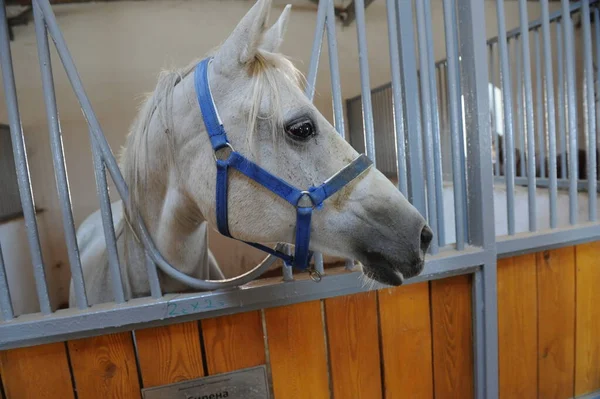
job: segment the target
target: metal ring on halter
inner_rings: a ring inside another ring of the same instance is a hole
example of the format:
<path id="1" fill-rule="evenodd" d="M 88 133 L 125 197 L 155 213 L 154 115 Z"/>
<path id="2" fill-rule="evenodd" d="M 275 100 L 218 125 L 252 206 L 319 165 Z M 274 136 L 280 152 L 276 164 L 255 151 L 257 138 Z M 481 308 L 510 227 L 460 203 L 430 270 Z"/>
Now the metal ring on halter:
<path id="1" fill-rule="evenodd" d="M 301 193 L 302 195 L 300 196 L 296 205 L 297 208 L 309 208 L 309 207 L 313 209 L 315 208 L 315 205 L 309 191 L 302 191 Z M 311 202 L 308 205 L 307 202 Z M 302 202 L 303 204 L 300 203 Z"/>
<path id="2" fill-rule="evenodd" d="M 213 157 L 215 161 L 219 160 L 223 161 L 227 160 L 230 156 L 232 152 L 235 152 L 234 148 L 232 147 L 230 143 L 226 142 L 223 147 L 218 148 L 217 150 L 213 151 Z M 222 159 L 216 155 L 219 154 L 223 151 L 222 150 L 226 149 L 229 148 L 230 152 L 228 156 L 223 159 Z"/>
<path id="3" fill-rule="evenodd" d="M 320 282 L 322 278 L 322 274 L 315 269 L 314 268 L 309 270 L 309 275 L 312 280 L 316 282 Z"/>

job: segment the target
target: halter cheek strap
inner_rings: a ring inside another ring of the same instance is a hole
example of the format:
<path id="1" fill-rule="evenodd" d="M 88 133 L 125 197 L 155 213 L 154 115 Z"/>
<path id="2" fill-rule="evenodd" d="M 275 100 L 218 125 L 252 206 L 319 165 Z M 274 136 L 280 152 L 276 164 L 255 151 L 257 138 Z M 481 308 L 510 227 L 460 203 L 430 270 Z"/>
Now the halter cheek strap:
<path id="1" fill-rule="evenodd" d="M 195 86 L 198 102 L 203 119 L 213 150 L 217 169 L 216 186 L 216 205 L 217 227 L 221 234 L 236 239 L 230 235 L 228 224 L 228 172 L 230 168 L 234 168 L 288 202 L 295 207 L 297 212 L 295 242 L 295 252 L 293 256 L 270 248 L 261 244 L 239 240 L 270 254 L 281 258 L 287 266 L 291 266 L 304 270 L 308 268 L 312 254 L 309 248 L 310 243 L 311 221 L 314 209 L 320 209 L 326 199 L 334 194 L 373 165 L 369 158 L 362 154 L 349 164 L 319 186 L 311 187 L 307 190 L 300 190 L 283 180 L 273 175 L 234 150 L 229 142 L 224 128 L 218 117 L 208 82 L 208 68 L 211 58 L 206 58 L 197 65 L 194 74 Z M 224 159 L 218 156 L 227 149 L 231 150 L 228 157 Z"/>

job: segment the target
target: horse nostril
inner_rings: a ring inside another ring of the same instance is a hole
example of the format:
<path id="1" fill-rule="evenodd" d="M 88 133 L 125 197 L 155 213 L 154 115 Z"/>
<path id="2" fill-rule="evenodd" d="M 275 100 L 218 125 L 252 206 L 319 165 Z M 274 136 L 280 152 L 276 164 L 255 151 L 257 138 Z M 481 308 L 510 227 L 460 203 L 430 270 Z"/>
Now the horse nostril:
<path id="1" fill-rule="evenodd" d="M 420 239 L 421 239 L 421 246 L 420 246 L 422 251 L 425 252 L 427 251 L 430 244 L 433 238 L 433 232 L 427 225 L 422 228 Z"/>

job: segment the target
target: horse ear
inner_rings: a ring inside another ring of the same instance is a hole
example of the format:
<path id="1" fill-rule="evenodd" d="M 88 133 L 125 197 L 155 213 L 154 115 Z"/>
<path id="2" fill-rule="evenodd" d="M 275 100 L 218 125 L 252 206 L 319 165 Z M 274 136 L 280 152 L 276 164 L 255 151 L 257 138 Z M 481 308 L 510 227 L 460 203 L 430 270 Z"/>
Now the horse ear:
<path id="1" fill-rule="evenodd" d="M 258 0 L 242 19 L 214 56 L 214 63 L 217 70 L 224 71 L 234 69 L 238 69 L 254 59 L 259 46 L 261 42 L 268 18 L 272 0 Z"/>
<path id="2" fill-rule="evenodd" d="M 281 44 L 282 44 L 284 36 L 286 31 L 290 13 L 291 8 L 291 4 L 287 4 L 277 21 L 265 34 L 262 42 L 260 48 L 273 53 L 278 51 Z"/>

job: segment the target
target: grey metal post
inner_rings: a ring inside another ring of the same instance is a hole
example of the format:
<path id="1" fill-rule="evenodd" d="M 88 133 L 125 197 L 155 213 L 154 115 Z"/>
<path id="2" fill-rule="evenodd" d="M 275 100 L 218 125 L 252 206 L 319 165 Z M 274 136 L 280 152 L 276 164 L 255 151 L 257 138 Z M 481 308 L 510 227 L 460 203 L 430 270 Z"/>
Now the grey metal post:
<path id="1" fill-rule="evenodd" d="M 493 143 L 494 149 L 496 156 L 496 161 L 494 165 L 494 176 L 500 176 L 499 142 L 498 133 L 496 129 L 498 115 L 496 115 L 496 98 L 495 94 L 496 80 L 495 65 L 494 48 L 494 44 L 490 42 L 489 47 L 489 57 L 490 81 L 492 84 L 492 112 L 490 112 L 491 132 L 493 139 Z"/>
<path id="2" fill-rule="evenodd" d="M 536 213 L 537 205 L 535 195 L 536 188 L 535 153 L 535 142 L 533 106 L 533 93 L 531 72 L 530 51 L 528 24 L 528 14 L 525 0 L 519 0 L 519 14 L 521 37 L 521 42 L 523 73 L 523 79 L 525 94 L 524 102 L 525 108 L 525 129 L 527 141 L 526 143 L 527 149 L 526 154 L 528 186 L 528 203 L 529 225 L 529 231 L 534 232 L 537 230 L 537 222 Z"/>
<path id="3" fill-rule="evenodd" d="M 550 198 L 549 196 L 550 212 L 550 228 L 556 228 L 557 224 L 557 181 L 556 148 L 556 126 L 554 92 L 554 78 L 552 64 L 551 43 L 548 0 L 541 0 L 541 12 L 542 26 L 543 46 L 544 68 L 545 100 L 548 131 L 549 162 L 548 167 Z"/>
<path id="4" fill-rule="evenodd" d="M 429 65 L 425 27 L 425 20 L 424 1 L 416 1 L 418 40 L 419 46 L 420 90 L 422 101 L 423 130 L 424 144 L 424 154 L 426 171 L 426 175 L 428 214 L 428 220 L 435 237 L 440 229 L 437 213 L 434 167 L 433 164 L 434 158 L 432 130 L 431 105 L 429 70 L 428 63 Z M 438 253 L 438 242 L 437 237 L 431 243 L 430 250 L 432 254 Z"/>
<path id="5" fill-rule="evenodd" d="M 39 61 L 45 105 L 50 137 L 50 141 L 56 180 L 57 189 L 62 215 L 64 232 L 77 306 L 81 309 L 86 309 L 88 305 L 77 241 L 72 210 L 71 198 L 62 142 L 62 134 L 60 126 L 56 102 L 49 45 L 44 20 L 36 3 L 32 2 Z"/>
<path id="6" fill-rule="evenodd" d="M 563 41 L 561 23 L 559 20 L 556 25 L 556 34 L 558 69 L 557 67 L 558 104 L 558 115 L 559 135 L 559 139 L 561 158 L 561 173 L 559 177 L 564 180 L 567 176 L 567 151 L 566 136 L 565 103 L 566 81 L 564 74 Z"/>
<path id="7" fill-rule="evenodd" d="M 464 165 L 461 164 L 463 148 L 461 144 L 460 135 L 461 135 L 460 102 L 456 102 L 459 85 L 457 78 L 459 66 L 458 59 L 458 43 L 454 40 L 456 27 L 456 22 L 453 18 L 454 13 L 451 11 L 455 3 L 451 0 L 444 0 L 444 16 L 445 36 L 447 59 L 447 72 L 446 76 L 447 84 L 447 100 L 450 125 L 451 143 L 453 187 L 455 216 L 456 250 L 463 250 L 465 245 L 466 227 L 464 212 L 464 203 L 466 203 L 466 185 L 463 184 L 463 175 Z"/>
<path id="8" fill-rule="evenodd" d="M 36 285 L 36 289 L 42 314 L 50 314 L 52 311 L 48 294 L 43 257 L 40 242 L 28 163 L 22 128 L 15 84 L 5 5 L 4 0 L 0 0 L 0 63 L 9 122 L 20 196 L 24 217 Z"/>
<path id="9" fill-rule="evenodd" d="M 445 230 L 445 224 L 443 182 L 441 143 L 439 120 L 438 99 L 435 71 L 435 60 L 433 52 L 433 48 L 432 29 L 431 25 L 432 21 L 430 0 L 424 0 L 424 8 L 425 30 L 427 47 L 428 65 L 429 69 L 428 73 L 430 81 L 429 85 L 430 89 L 432 127 L 433 149 L 433 158 L 435 181 L 435 191 L 437 210 L 438 238 L 439 246 L 442 247 L 446 245 Z"/>
<path id="10" fill-rule="evenodd" d="M 520 169 L 521 177 L 527 176 L 526 167 L 525 129 L 524 114 L 524 98 L 523 75 L 523 68 L 521 52 L 519 51 L 518 44 L 521 40 L 515 40 L 515 60 L 517 72 L 517 88 L 516 92 L 517 102 L 517 122 L 519 127 L 518 131 L 520 148 L 522 156 L 521 157 Z"/>
<path id="11" fill-rule="evenodd" d="M 7 321 L 12 320 L 14 316 L 7 275 L 3 256 L 1 242 L 0 244 L 0 309 L 2 313 L 2 320 Z"/>
<path id="12" fill-rule="evenodd" d="M 423 216 L 427 215 L 425 196 L 423 182 L 422 164 L 421 115 L 419 104 L 418 82 L 415 61 L 415 47 L 412 5 L 412 1 L 402 1 L 396 0 L 401 69 L 402 81 L 404 85 L 405 125 L 405 132 L 408 144 L 407 159 L 407 168 L 409 172 L 409 200 Z"/>
<path id="13" fill-rule="evenodd" d="M 578 174 L 578 131 L 577 120 L 575 66 L 574 46 L 572 20 L 570 15 L 569 2 L 565 0 L 561 0 L 563 15 L 563 26 L 566 66 L 566 92 L 567 110 L 568 132 L 568 138 L 569 144 L 568 148 L 569 168 L 569 197 L 570 201 L 569 212 L 570 224 L 574 226 L 577 222 L 578 200 L 577 192 Z"/>
<path id="14" fill-rule="evenodd" d="M 305 93 L 310 100 L 313 101 L 316 83 L 317 74 L 324 32 L 324 27 L 328 5 L 326 0 L 319 2 L 316 19 L 315 31 L 309 64 L 307 79 L 307 85 Z"/>
<path id="15" fill-rule="evenodd" d="M 488 107 L 488 69 L 486 63 L 486 45 L 485 36 L 480 33 L 486 31 L 484 3 L 478 0 L 460 0 L 458 9 L 460 42 L 463 70 L 471 71 L 462 78 L 465 107 L 465 122 L 468 143 L 467 147 L 469 216 L 469 234 L 472 244 L 484 248 L 488 259 L 475 274 L 473 296 L 481 299 L 474 308 L 475 340 L 475 391 L 478 398 L 494 399 L 498 397 L 498 342 L 497 319 L 497 285 L 494 211 L 493 202 L 493 177 L 491 161 L 491 138 L 489 134 L 480 134 L 489 130 Z"/>
<path id="16" fill-rule="evenodd" d="M 366 155 L 372 160 L 374 165 L 376 165 L 375 139 L 373 115 L 372 110 L 370 82 L 369 74 L 367 42 L 366 41 L 365 14 L 364 0 L 354 0 L 356 19 L 356 24 L 358 44 L 359 65 L 361 85 L 361 101 L 363 108 L 363 125 L 365 133 L 365 145 Z"/>
<path id="17" fill-rule="evenodd" d="M 159 281 L 157 268 L 152 258 L 148 253 L 145 257 L 146 259 L 146 266 L 148 277 L 151 293 L 152 298 L 157 299 L 162 298 L 162 291 L 160 285 L 160 281 Z"/>
<path id="18" fill-rule="evenodd" d="M 542 85 L 541 45 L 540 40 L 540 34 L 538 28 L 534 32 L 535 69 L 536 77 L 536 111 L 537 121 L 536 125 L 538 146 L 539 150 L 538 165 L 540 172 L 540 176 L 543 180 L 546 176 L 545 163 L 545 134 L 544 115 L 543 111 L 544 105 Z"/>
<path id="19" fill-rule="evenodd" d="M 584 71 L 585 75 L 584 80 L 585 84 L 584 103 L 587 109 L 583 111 L 587 120 L 585 124 L 588 149 L 587 161 L 588 203 L 589 221 L 595 222 L 597 218 L 597 188 L 596 149 L 597 145 L 596 140 L 596 121 L 594 95 L 594 73 L 592 65 L 592 58 L 593 54 L 590 21 L 591 16 L 589 5 L 589 0 L 582 0 L 582 18 L 584 41 Z"/>
<path id="20" fill-rule="evenodd" d="M 406 163 L 404 109 L 402 102 L 402 84 L 400 72 L 400 59 L 398 37 L 398 27 L 396 17 L 396 5 L 395 0 L 386 0 L 389 46 L 391 77 L 392 94 L 394 115 L 394 129 L 396 146 L 398 184 L 399 189 L 404 196 L 408 198 L 407 173 Z"/>

